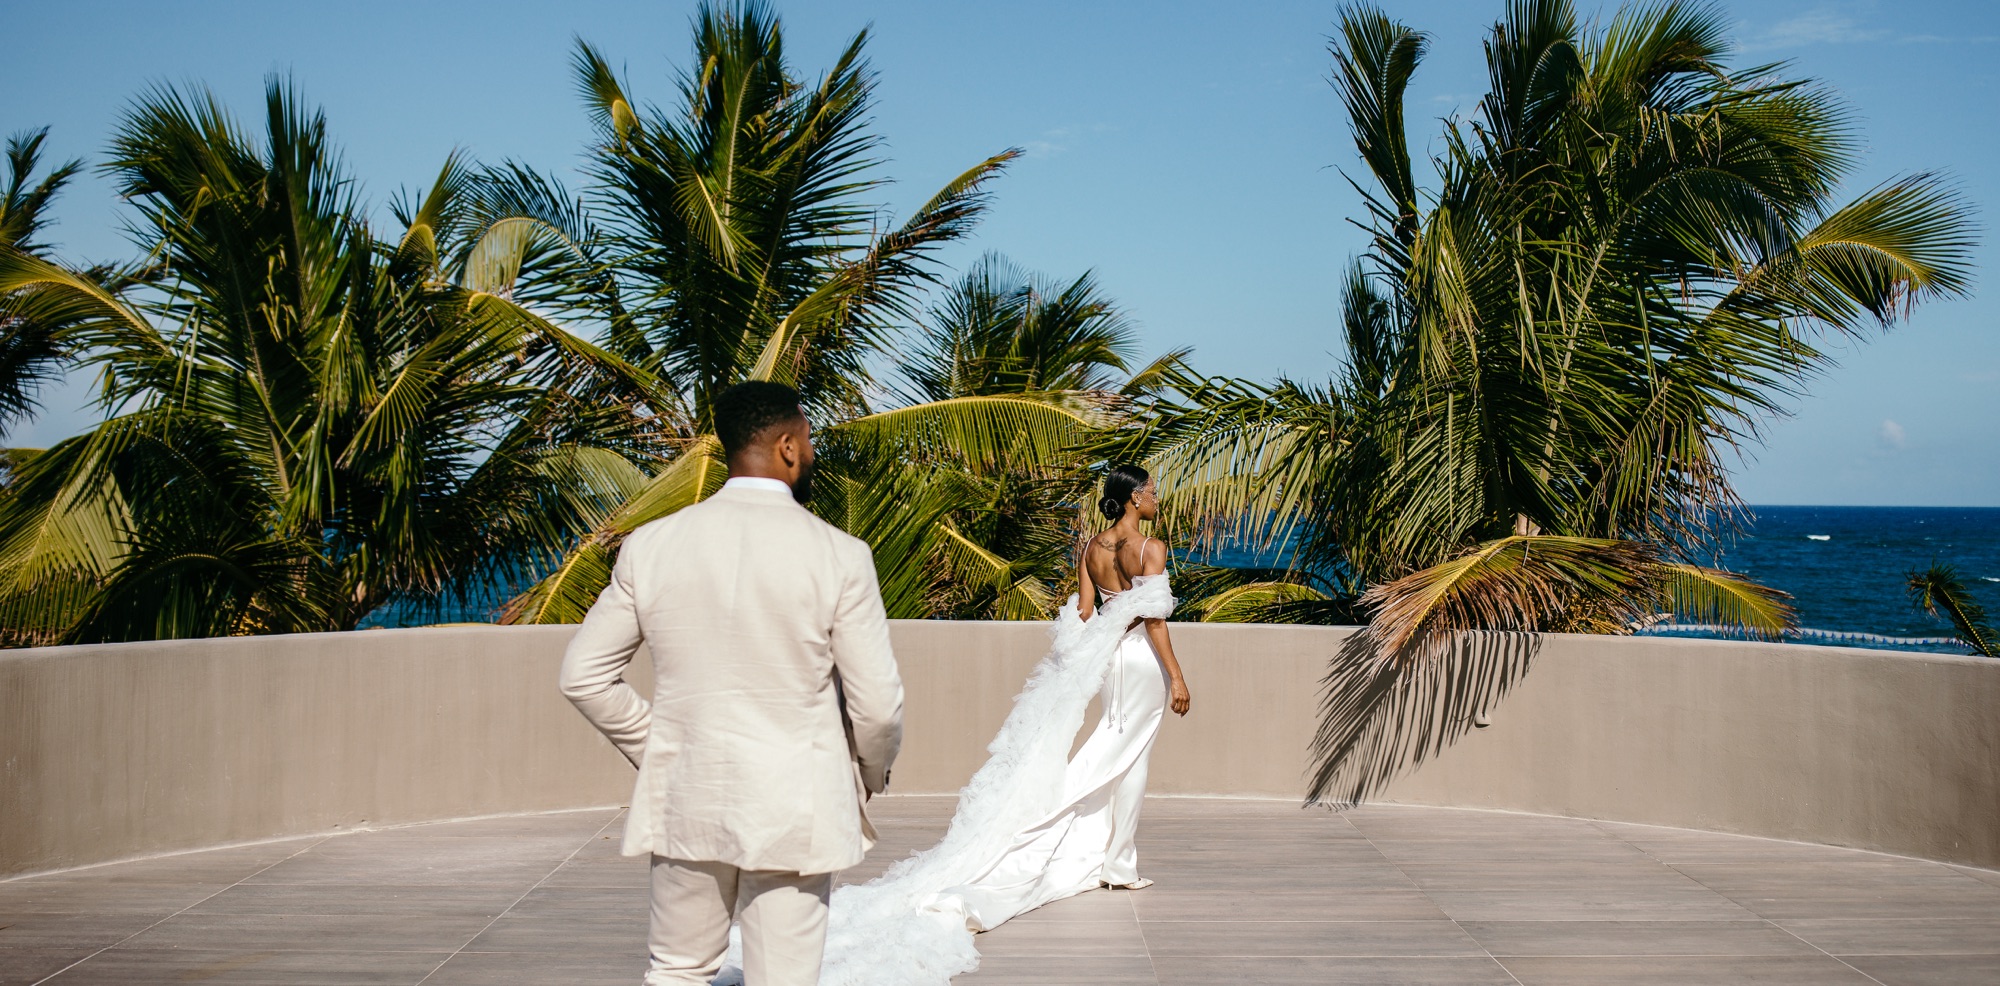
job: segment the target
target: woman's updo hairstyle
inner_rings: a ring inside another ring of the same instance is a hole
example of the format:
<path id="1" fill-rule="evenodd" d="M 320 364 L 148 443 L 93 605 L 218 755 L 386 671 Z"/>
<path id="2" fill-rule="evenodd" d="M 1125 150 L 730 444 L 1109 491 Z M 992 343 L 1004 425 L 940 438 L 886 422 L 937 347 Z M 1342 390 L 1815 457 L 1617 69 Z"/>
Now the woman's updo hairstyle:
<path id="1" fill-rule="evenodd" d="M 1149 481 L 1149 472 L 1136 465 L 1122 464 L 1111 468 L 1106 476 L 1104 484 L 1104 494 L 1098 505 L 1103 516 L 1114 522 L 1121 518 L 1134 493 Z"/>

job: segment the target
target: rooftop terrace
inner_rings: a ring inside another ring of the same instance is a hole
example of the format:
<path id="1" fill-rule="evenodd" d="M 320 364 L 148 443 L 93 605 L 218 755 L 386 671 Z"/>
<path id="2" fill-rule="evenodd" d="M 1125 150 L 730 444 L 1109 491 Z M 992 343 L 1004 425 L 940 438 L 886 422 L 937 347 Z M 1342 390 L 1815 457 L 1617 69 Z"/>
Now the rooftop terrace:
<path id="1" fill-rule="evenodd" d="M 1180 624 L 1174 642 L 1197 694 L 1194 713 L 1166 723 L 1152 757 L 1141 869 L 1159 885 L 1137 893 L 1093 892 L 1025 916 L 981 939 L 986 965 L 966 983 L 1506 983 L 2000 983 L 2000 660 L 1727 641 L 1469 634 L 1452 653 L 1410 668 L 1376 666 L 1349 628 Z M 646 863 L 616 856 L 619 808 L 632 793 L 632 769 L 553 687 L 571 627 L 464 627 L 28 649 L 0 653 L 0 984 L 637 984 L 644 961 Z M 891 628 L 907 691 L 897 792 L 873 808 L 885 838 L 854 880 L 934 841 L 1048 637 L 1041 624 L 897 621 Z M 1342 813 L 1297 808 L 1324 750 L 1339 752 L 1331 790 L 1370 805 Z"/>
<path id="2" fill-rule="evenodd" d="M 1332 983 L 1575 984 L 1671 983 L 1928 984 L 2000 981 L 2000 872 L 1852 850 L 1667 828 L 1487 811 L 1387 806 L 1332 813 L 1275 801 L 1152 798 L 1141 826 L 1142 871 L 1160 882 L 1144 892 L 1094 892 L 1032 912 L 981 938 L 984 967 L 961 982 L 981 984 Z M 0 983 L 107 984 L 635 984 L 644 966 L 646 862 L 617 855 L 618 811 L 592 810 L 451 822 L 197 852 L 0 883 Z M 883 842 L 847 879 L 863 879 L 940 835 L 953 803 L 950 797 L 891 797 L 875 805 Z"/>

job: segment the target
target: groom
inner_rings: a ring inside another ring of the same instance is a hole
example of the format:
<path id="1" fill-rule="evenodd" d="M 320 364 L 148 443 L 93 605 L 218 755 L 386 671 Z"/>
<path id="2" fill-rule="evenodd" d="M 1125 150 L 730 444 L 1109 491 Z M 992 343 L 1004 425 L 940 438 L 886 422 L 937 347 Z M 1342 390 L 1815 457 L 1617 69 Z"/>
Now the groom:
<path id="1" fill-rule="evenodd" d="M 717 395 L 712 410 L 731 476 L 714 497 L 638 529 L 625 539 L 606 589 L 590 610 L 563 658 L 563 694 L 640 769 L 622 845 L 625 855 L 651 854 L 650 986 L 709 983 L 720 969 L 733 913 L 741 922 L 746 986 L 810 986 L 818 981 L 833 873 L 859 862 L 874 840 L 862 802 L 883 789 L 900 744 L 902 693 L 870 549 L 802 508 L 809 492 L 815 456 L 797 392 L 779 384 L 751 381 Z M 621 678 L 642 643 L 650 651 L 657 684 L 651 704 Z"/>

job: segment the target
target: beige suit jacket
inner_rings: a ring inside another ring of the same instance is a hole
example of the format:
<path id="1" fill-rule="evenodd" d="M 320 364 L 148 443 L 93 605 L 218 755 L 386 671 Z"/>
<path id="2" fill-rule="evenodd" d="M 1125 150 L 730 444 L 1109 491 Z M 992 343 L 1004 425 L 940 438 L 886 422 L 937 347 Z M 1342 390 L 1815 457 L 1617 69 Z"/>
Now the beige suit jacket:
<path id="1" fill-rule="evenodd" d="M 862 790 L 881 791 L 900 745 L 902 692 L 870 550 L 865 543 L 818 519 L 782 492 L 728 486 L 712 498 L 634 531 L 624 542 L 609 582 L 564 654 L 562 691 L 639 769 L 622 851 L 807 874 L 841 870 L 860 861 L 875 837 L 863 811 Z M 650 703 L 622 679 L 624 670 L 642 643 L 650 650 L 657 683 Z M 836 695 L 837 675 L 852 725 L 851 745 Z"/>

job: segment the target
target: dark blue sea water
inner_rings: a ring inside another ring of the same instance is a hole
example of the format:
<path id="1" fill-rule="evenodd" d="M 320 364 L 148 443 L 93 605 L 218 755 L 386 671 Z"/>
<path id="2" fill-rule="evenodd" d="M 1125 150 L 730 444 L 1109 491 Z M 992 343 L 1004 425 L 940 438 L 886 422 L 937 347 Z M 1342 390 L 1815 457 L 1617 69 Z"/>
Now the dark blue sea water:
<path id="1" fill-rule="evenodd" d="M 1956 566 L 1976 601 L 1986 607 L 1990 619 L 2000 619 L 2000 508 L 1764 506 L 1752 508 L 1746 531 L 1724 547 L 1715 563 L 1791 594 L 1803 629 L 1901 638 L 1934 638 L 1952 635 L 1948 623 L 1929 617 L 1911 604 L 1904 584 L 1910 570 L 1929 566 L 1933 559 Z M 1212 563 L 1227 565 L 1283 564 L 1274 558 L 1226 548 L 1212 556 Z M 1849 640 L 1807 632 L 1798 638 L 1801 643 L 1885 646 L 1881 641 Z M 1955 651 L 1954 645 L 1911 645 L 1921 650 Z"/>
<path id="2" fill-rule="evenodd" d="M 1903 583 L 1911 570 L 1926 567 L 1935 560 L 1956 566 L 1975 599 L 1993 616 L 2000 616 L 2000 508 L 1756 506 L 1750 532 L 1722 551 L 1718 564 L 1793 594 L 1801 627 L 1902 637 L 1930 637 L 1950 634 L 1949 626 L 1922 613 L 1911 604 Z"/>
<path id="3" fill-rule="evenodd" d="M 1724 549 L 1717 563 L 1793 595 L 1802 628 L 1903 638 L 1949 637 L 1950 627 L 1912 607 L 1903 584 L 1909 572 L 1937 560 L 1957 566 L 1973 594 L 1994 619 L 2000 619 L 2000 508 L 1762 506 L 1754 508 L 1748 531 Z M 370 626 L 404 626 L 446 621 L 489 621 L 505 599 L 422 609 L 387 606 L 365 623 Z M 1216 564 L 1270 564 L 1269 560 L 1226 549 L 1211 558 Z M 1876 642 L 1839 640 L 1806 635 L 1802 642 L 1882 646 Z M 1922 649 L 1953 650 L 1947 646 L 1927 646 Z"/>

